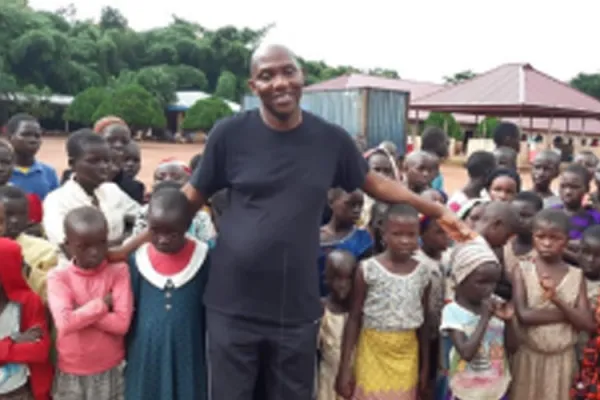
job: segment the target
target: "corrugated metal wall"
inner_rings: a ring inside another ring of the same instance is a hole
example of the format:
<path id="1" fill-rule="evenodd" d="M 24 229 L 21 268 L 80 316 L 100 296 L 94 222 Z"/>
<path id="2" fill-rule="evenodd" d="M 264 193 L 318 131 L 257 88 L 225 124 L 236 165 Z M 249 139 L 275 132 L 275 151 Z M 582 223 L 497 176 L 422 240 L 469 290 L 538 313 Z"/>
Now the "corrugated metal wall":
<path id="1" fill-rule="evenodd" d="M 367 140 L 369 147 L 373 147 L 386 140 L 391 140 L 396 144 L 401 154 L 403 154 L 406 146 L 406 116 L 409 98 L 408 93 L 393 91 L 389 91 L 374 89 L 370 89 L 368 98 L 369 110 L 367 125 Z"/>
<path id="2" fill-rule="evenodd" d="M 305 110 L 318 115 L 328 121 L 339 125 L 348 131 L 352 136 L 356 136 L 361 129 L 361 122 L 362 114 L 361 110 L 362 104 L 362 98 L 359 90 L 337 90 L 335 91 L 311 92 L 304 93 L 301 102 L 301 107 Z M 256 96 L 250 95 L 245 95 L 242 106 L 244 110 L 256 108 L 259 106 L 259 100 Z"/>
<path id="3" fill-rule="evenodd" d="M 367 140 L 369 147 L 373 147 L 385 140 L 391 140 L 397 145 L 400 152 L 404 153 L 406 142 L 406 115 L 409 99 L 408 93 L 373 89 L 369 89 L 368 102 Z M 304 93 L 301 103 L 302 108 L 344 128 L 354 137 L 362 131 L 362 89 L 361 90 L 341 90 Z M 245 110 L 259 107 L 259 99 L 252 95 L 245 95 L 242 105 Z"/>

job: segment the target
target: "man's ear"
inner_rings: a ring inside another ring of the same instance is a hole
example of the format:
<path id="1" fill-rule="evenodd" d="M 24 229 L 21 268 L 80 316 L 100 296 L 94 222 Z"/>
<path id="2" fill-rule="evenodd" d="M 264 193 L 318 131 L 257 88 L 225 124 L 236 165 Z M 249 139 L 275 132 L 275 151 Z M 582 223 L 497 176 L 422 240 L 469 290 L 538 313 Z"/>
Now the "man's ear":
<path id="1" fill-rule="evenodd" d="M 74 161 L 75 160 L 71 157 L 69 157 L 68 160 L 68 165 L 70 169 L 73 169 Z"/>

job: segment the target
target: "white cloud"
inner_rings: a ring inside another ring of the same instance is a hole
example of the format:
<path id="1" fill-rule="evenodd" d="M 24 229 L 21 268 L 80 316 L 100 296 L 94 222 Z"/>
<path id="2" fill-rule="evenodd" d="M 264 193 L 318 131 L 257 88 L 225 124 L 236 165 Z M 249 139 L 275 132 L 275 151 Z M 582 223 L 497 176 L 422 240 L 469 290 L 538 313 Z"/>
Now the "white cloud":
<path id="1" fill-rule="evenodd" d="M 531 62 L 534 67 L 560 79 L 568 80 L 580 71 L 595 72 L 600 71 L 600 59 L 597 54 L 597 17 L 600 13 L 600 0 L 547 1 L 537 0 L 407 0 L 401 1 L 385 0 L 353 1 L 329 0 L 305 0 L 295 3 L 286 3 L 279 0 L 245 0 L 211 1 L 175 0 L 151 2 L 135 0 L 29 0 L 32 7 L 52 10 L 73 2 L 82 18 L 97 17 L 102 7 L 108 5 L 119 8 L 135 29 L 146 29 L 168 23 L 173 13 L 212 28 L 228 24 L 257 28 L 272 22 L 278 24 L 266 40 L 287 45 L 301 56 L 311 59 L 322 59 L 331 64 L 355 65 L 362 68 L 381 67 L 396 69 L 403 78 L 439 81 L 445 76 L 468 68 L 480 73 L 506 62 Z"/>

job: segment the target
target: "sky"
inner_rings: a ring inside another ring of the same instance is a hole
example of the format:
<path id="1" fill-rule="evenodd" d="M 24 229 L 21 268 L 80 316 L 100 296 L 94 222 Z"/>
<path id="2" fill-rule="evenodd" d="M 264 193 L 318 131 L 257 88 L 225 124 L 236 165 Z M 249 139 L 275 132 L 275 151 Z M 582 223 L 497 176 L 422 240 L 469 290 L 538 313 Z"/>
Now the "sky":
<path id="1" fill-rule="evenodd" d="M 501 0 L 355 0 L 303 0 L 297 3 L 278 0 L 160 0 L 154 1 L 132 0 L 29 0 L 29 4 L 36 9 L 55 10 L 70 3 L 74 4 L 79 18 L 99 18 L 101 7 L 110 6 L 120 9 L 133 29 L 142 30 L 168 24 L 173 14 L 197 22 L 210 29 L 228 25 L 256 28 L 272 23 L 276 25 L 264 41 L 286 45 L 304 59 L 322 60 L 332 65 L 350 65 L 363 69 L 380 67 L 397 70 L 402 78 L 421 81 L 441 82 L 445 76 L 469 69 L 481 73 L 506 62 L 529 62 L 537 69 L 563 80 L 569 80 L 580 72 L 600 73 L 600 55 L 598 51 L 600 0 Z"/>

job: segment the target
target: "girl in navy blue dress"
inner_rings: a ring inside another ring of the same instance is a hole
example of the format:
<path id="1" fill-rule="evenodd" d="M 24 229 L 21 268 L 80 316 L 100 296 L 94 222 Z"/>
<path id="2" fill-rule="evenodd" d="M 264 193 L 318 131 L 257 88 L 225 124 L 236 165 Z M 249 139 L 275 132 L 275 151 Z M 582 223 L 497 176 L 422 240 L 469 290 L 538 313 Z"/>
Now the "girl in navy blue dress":
<path id="1" fill-rule="evenodd" d="M 192 220 L 187 200 L 179 190 L 167 188 L 156 192 L 150 199 L 148 214 L 149 229 L 151 233 L 151 242 L 139 248 L 130 261 L 135 310 L 128 340 L 127 366 L 125 374 L 126 386 L 126 399 L 135 400 L 143 399 L 164 400 L 205 400 L 207 395 L 205 357 L 205 331 L 202 299 L 207 275 L 207 245 L 185 235 Z"/>

